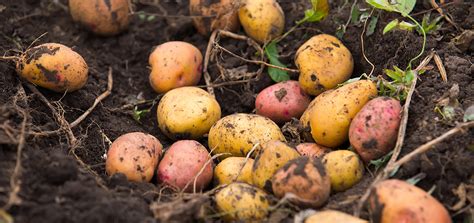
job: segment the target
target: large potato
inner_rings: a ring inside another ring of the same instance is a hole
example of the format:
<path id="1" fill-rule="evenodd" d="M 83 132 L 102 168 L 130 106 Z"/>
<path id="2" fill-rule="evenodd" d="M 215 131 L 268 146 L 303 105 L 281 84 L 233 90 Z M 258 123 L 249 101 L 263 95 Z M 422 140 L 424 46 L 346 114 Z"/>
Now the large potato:
<path id="1" fill-rule="evenodd" d="M 429 194 L 419 188 L 404 181 L 394 179 L 383 181 L 377 184 L 373 190 L 369 198 L 369 211 L 373 222 L 388 223 L 412 222 L 421 223 L 427 223 L 431 222 L 442 223 L 451 223 L 450 215 L 443 205 Z"/>
<path id="2" fill-rule="evenodd" d="M 285 144 L 285 143 L 278 140 L 272 140 L 262 144 L 262 149 L 259 149 L 252 168 L 252 180 L 253 184 L 268 191 L 272 190 L 271 178 L 279 168 L 286 164 L 287 162 L 300 156 L 300 154 L 294 149 Z"/>
<path id="3" fill-rule="evenodd" d="M 272 180 L 272 188 L 273 192 L 277 197 L 282 198 L 288 194 L 292 194 L 294 196 L 289 198 L 290 201 L 300 206 L 317 208 L 324 204 L 329 197 L 331 190 L 331 185 L 329 177 L 327 174 L 324 166 L 319 159 L 310 157 L 302 156 L 288 162 L 273 175 Z"/>
<path id="4" fill-rule="evenodd" d="M 130 6 L 128 0 L 69 0 L 69 10 L 73 20 L 78 22 L 85 26 L 86 28 L 95 33 L 101 35 L 108 36 L 116 34 L 127 28 L 129 23 L 129 10 Z"/>
<path id="5" fill-rule="evenodd" d="M 339 84 L 349 79 L 352 73 L 354 65 L 352 56 L 350 52 L 343 44 L 340 40 L 333 36 L 325 34 L 320 34 L 313 37 L 306 42 L 296 51 L 295 62 L 300 71 L 299 80 L 302 88 L 309 94 L 314 95 L 318 95 L 326 90 L 334 88 Z"/>
<path id="6" fill-rule="evenodd" d="M 399 101 L 395 99 L 387 97 L 379 97 L 369 101 L 357 114 L 350 124 L 349 133 L 349 140 L 353 148 L 354 148 L 364 161 L 368 162 L 371 160 L 377 159 L 385 155 L 394 148 L 396 141 L 401 118 L 401 111 L 402 109 Z"/>
<path id="7" fill-rule="evenodd" d="M 361 80 L 343 86 L 327 94 L 318 96 L 319 98 L 315 103 L 311 113 L 310 121 L 311 133 L 315 142 L 321 145 L 329 147 L 336 147 L 345 142 L 348 138 L 348 134 L 350 123 L 355 116 L 366 103 L 373 97 L 377 96 L 377 88 L 373 82 L 366 80 Z"/>
<path id="8" fill-rule="evenodd" d="M 239 18 L 242 25 L 247 35 L 253 39 L 260 43 L 264 43 L 269 41 L 276 37 L 280 36 L 283 32 L 285 24 L 285 18 L 284 13 L 281 8 L 277 1 L 273 0 L 243 0 L 241 7 L 239 10 Z"/>
<path id="9" fill-rule="evenodd" d="M 283 123 L 289 121 L 293 118 L 299 118 L 307 108 L 310 102 L 309 96 L 302 90 L 297 81 L 289 81 L 281 82 L 270 86 L 261 91 L 257 96 L 255 101 L 256 113 L 269 118 L 277 123 Z"/>
<path id="10" fill-rule="evenodd" d="M 315 143 L 301 143 L 296 146 L 296 150 L 303 156 L 318 158 L 322 158 L 323 156 L 331 151 L 332 150 L 326 147 L 322 146 L 321 146 Z"/>
<path id="11" fill-rule="evenodd" d="M 116 173 L 122 173 L 126 176 L 128 180 L 140 182 L 147 182 L 151 180 L 153 176 L 160 157 L 162 152 L 162 146 L 159 140 L 151 135 L 139 132 L 131 132 L 123 135 L 117 138 L 112 144 L 107 152 L 106 167 L 106 171 L 108 175 L 112 175 Z"/>
<path id="12" fill-rule="evenodd" d="M 270 205 L 270 202 L 268 198 L 268 194 L 264 191 L 251 185 L 244 183 L 231 183 L 216 193 L 215 198 L 217 207 L 224 216 L 223 218 L 227 221 L 252 222 L 259 222 L 267 216 Z"/>
<path id="13" fill-rule="evenodd" d="M 186 42 L 176 41 L 170 41 L 157 46 L 149 56 L 149 63 L 151 66 L 151 72 L 149 78 L 150 83 L 153 89 L 158 93 L 164 93 L 172 89 L 185 86 L 192 86 L 197 84 L 201 78 L 202 74 L 202 63 L 203 57 L 199 49 L 193 45 Z"/>
<path id="14" fill-rule="evenodd" d="M 172 144 L 163 157 L 159 164 L 157 171 L 158 180 L 159 182 L 187 192 L 193 192 L 194 182 L 196 182 L 196 192 L 202 191 L 211 182 L 213 175 L 213 163 L 209 161 L 211 157 L 205 147 L 198 142 L 193 140 L 181 140 Z M 198 173 L 203 169 L 202 173 Z"/>
<path id="15" fill-rule="evenodd" d="M 206 91 L 196 87 L 180 87 L 172 90 L 166 93 L 160 101 L 157 110 L 158 125 L 162 132 L 172 139 L 196 139 L 201 137 L 208 132 L 212 125 L 220 119 L 221 115 L 221 110 L 219 105 L 215 98 L 213 97 Z"/>
<path id="16" fill-rule="evenodd" d="M 214 178 L 219 185 L 224 184 L 229 184 L 236 181 L 241 182 L 252 184 L 252 168 L 254 160 L 250 158 L 246 161 L 246 157 L 228 157 L 219 163 L 214 170 Z"/>
<path id="17" fill-rule="evenodd" d="M 209 35 L 213 31 L 217 29 L 223 30 L 234 31 L 232 32 L 238 31 L 240 25 L 237 11 L 238 7 L 236 1 L 228 0 L 219 0 L 215 1 L 203 0 L 190 0 L 190 15 L 196 17 L 193 17 L 193 21 L 194 25 L 200 34 L 205 35 Z"/>
<path id="18" fill-rule="evenodd" d="M 357 154 L 351 151 L 347 150 L 336 150 L 338 151 L 333 151 L 327 154 L 323 157 L 323 163 L 329 176 L 331 183 L 331 189 L 336 192 L 344 191 L 350 188 L 361 180 L 363 176 L 364 170 L 364 166 L 362 162 L 359 158 Z"/>
<path id="19" fill-rule="evenodd" d="M 322 211 L 319 211 L 316 213 L 308 217 L 305 221 L 305 223 L 368 223 L 368 221 L 352 216 L 343 212 L 338 211 L 334 210 L 326 210 Z"/>
<path id="20" fill-rule="evenodd" d="M 311 134 L 310 120 L 312 112 L 316 103 L 320 103 L 318 101 L 325 97 L 326 96 L 322 96 L 325 95 L 333 91 L 334 90 L 329 90 L 322 93 L 311 101 L 307 108 L 302 115 L 300 119 L 300 124 L 301 124 L 303 128 L 302 137 L 308 142 L 314 142 L 314 140 Z"/>
<path id="21" fill-rule="evenodd" d="M 70 48 L 61 44 L 55 43 L 47 43 L 28 49 L 25 53 L 21 55 L 16 68 L 18 73 L 21 77 L 34 84 L 56 92 L 71 92 L 80 89 L 86 84 L 88 76 L 88 66 L 81 56 Z"/>
<path id="22" fill-rule="evenodd" d="M 216 122 L 210 129 L 208 140 L 209 147 L 215 154 L 224 153 L 230 153 L 234 156 L 246 156 L 248 152 L 252 149 L 255 144 L 259 143 L 261 144 L 271 140 L 279 140 L 284 141 L 285 139 L 279 127 L 271 120 L 265 117 L 253 114 L 244 114 L 240 113 L 227 116 Z"/>

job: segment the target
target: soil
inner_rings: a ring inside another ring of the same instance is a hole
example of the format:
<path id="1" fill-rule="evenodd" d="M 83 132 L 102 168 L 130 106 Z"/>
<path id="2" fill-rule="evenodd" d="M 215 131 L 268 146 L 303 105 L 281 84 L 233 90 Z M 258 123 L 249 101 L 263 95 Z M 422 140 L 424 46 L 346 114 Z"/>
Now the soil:
<path id="1" fill-rule="evenodd" d="M 100 37 L 90 33 L 70 19 L 65 1 L 2 0 L 0 4 L 0 52 L 13 56 L 15 50 L 23 51 L 36 39 L 45 33 L 35 44 L 57 42 L 70 46 L 83 56 L 90 68 L 88 83 L 83 89 L 65 95 L 38 88 L 49 101 L 62 106 L 65 120 L 72 122 L 91 106 L 98 95 L 105 91 L 109 66 L 113 69 L 114 84 L 112 94 L 98 105 L 90 115 L 72 130 L 81 144 L 72 152 L 65 133 L 48 136 L 27 135 L 22 155 L 19 179 L 20 185 L 18 198 L 7 211 L 18 222 L 156 222 L 221 221 L 212 215 L 213 205 L 208 193 L 183 196 L 161 189 L 154 178 L 151 183 L 129 183 L 123 175 L 106 176 L 104 166 L 104 157 L 110 141 L 127 132 L 140 131 L 154 134 L 166 147 L 173 143 L 158 130 L 156 119 L 156 102 L 137 106 L 139 110 L 152 109 L 138 121 L 133 118 L 133 108 L 121 108 L 140 100 L 160 98 L 148 84 L 148 56 L 155 45 L 172 40 L 182 40 L 195 44 L 204 54 L 209 37 L 198 35 L 188 16 L 187 1 L 156 1 L 164 12 L 155 6 L 136 2 L 135 11 L 184 16 L 178 18 L 162 16 L 148 17 L 134 15 L 128 30 L 114 37 Z M 448 82 L 443 82 L 434 62 L 429 63 L 434 68 L 421 74 L 411 105 L 402 156 L 428 141 L 446 132 L 462 120 L 464 111 L 474 104 L 474 81 L 473 48 L 462 51 L 452 41 L 461 34 L 461 30 L 474 28 L 474 4 L 458 2 L 445 8 L 459 28 L 457 29 L 445 21 L 441 29 L 428 36 L 426 50 L 436 50 L 446 67 Z M 395 178 L 407 179 L 421 173 L 424 177 L 417 185 L 426 190 L 434 189 L 432 194 L 448 208 L 455 222 L 464 222 L 472 209 L 469 199 L 457 209 L 450 208 L 470 194 L 472 199 L 474 179 L 474 130 L 471 129 L 436 145 L 434 149 L 407 163 L 396 173 Z M 6 205 L 11 189 L 10 178 L 14 172 L 20 128 L 23 118 L 18 109 L 28 112 L 26 131 L 52 131 L 59 128 L 51 111 L 26 85 L 16 73 L 14 62 L 0 61 L 0 68 L 0 168 L 0 206 Z M 414 32 L 395 31 L 382 35 L 383 27 L 394 18 L 399 18 L 397 14 L 375 11 L 378 21 L 375 31 L 371 36 L 364 36 L 365 54 L 375 66 L 374 75 L 382 75 L 382 70 L 396 65 L 404 69 L 421 48 L 422 38 Z M 330 16 L 320 23 L 305 24 L 279 43 L 281 60 L 291 68 L 295 68 L 293 60 L 296 49 L 311 36 L 320 33 L 334 34 L 350 15 L 351 2 L 333 1 Z M 253 112 L 256 93 L 272 83 L 265 71 L 258 81 L 215 88 L 224 115 L 240 112 Z M 362 181 L 347 191 L 333 195 L 325 207 L 352 213 L 360 196 L 372 181 L 374 168 L 370 166 Z M 355 65 L 353 77 L 370 72 L 371 66 L 365 61 L 361 52 L 362 23 L 351 23 L 341 39 L 353 54 Z M 211 62 L 208 70 L 215 81 L 220 75 L 219 65 L 229 74 L 254 72 L 258 67 L 223 53 L 219 63 Z M 286 15 L 287 30 L 303 16 L 303 11 L 309 7 L 306 0 L 293 1 L 279 1 Z M 456 84 L 460 92 L 454 96 L 458 103 L 452 120 L 445 120 L 435 109 L 439 100 L 446 96 Z M 247 58 L 255 56 L 255 50 L 244 41 L 221 39 L 220 45 Z M 290 212 L 279 209 L 270 215 L 268 222 L 290 222 L 298 210 L 289 205 Z M 462 185 L 467 186 L 466 194 L 454 192 Z M 426 10 L 423 4 L 417 4 L 414 13 Z M 422 13 L 414 17 L 420 21 L 424 17 Z M 5 126 L 9 126 L 15 131 L 7 131 Z M 360 2 L 359 7 L 369 8 Z M 26 99 L 21 93 L 25 89 Z"/>

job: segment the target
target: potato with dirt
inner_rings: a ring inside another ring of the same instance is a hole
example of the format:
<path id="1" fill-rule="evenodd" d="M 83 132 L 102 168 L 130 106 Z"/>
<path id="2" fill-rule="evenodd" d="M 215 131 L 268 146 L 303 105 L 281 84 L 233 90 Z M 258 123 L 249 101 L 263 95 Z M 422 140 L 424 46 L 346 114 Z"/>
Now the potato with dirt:
<path id="1" fill-rule="evenodd" d="M 339 211 L 333 210 L 322 210 L 324 211 L 319 211 L 305 219 L 304 223 L 370 223 L 367 221 Z"/>
<path id="2" fill-rule="evenodd" d="M 206 91 L 196 87 L 181 87 L 169 91 L 162 97 L 157 108 L 157 115 L 158 125 L 161 131 L 170 138 L 175 140 L 184 139 L 197 139 L 208 133 L 212 125 L 218 121 L 221 117 L 221 111 L 219 103 Z"/>
<path id="3" fill-rule="evenodd" d="M 252 184 L 252 168 L 254 161 L 252 158 L 247 159 L 244 157 L 228 157 L 223 160 L 215 167 L 214 172 L 214 178 L 217 185 L 228 184 L 235 182 L 242 182 Z"/>
<path id="4" fill-rule="evenodd" d="M 264 43 L 268 42 L 282 34 L 284 29 L 285 23 L 285 16 L 283 11 L 280 6 L 276 0 L 243 0 L 241 6 L 239 10 L 239 19 L 241 24 L 244 29 L 246 34 L 251 38 L 260 43 Z"/>
<path id="5" fill-rule="evenodd" d="M 259 115 L 251 114 L 238 113 L 224 117 L 216 122 L 211 128 L 209 132 L 208 141 L 209 148 L 213 151 L 214 154 L 229 153 L 232 155 L 220 156 L 224 158 L 230 156 L 246 156 L 258 142 L 262 144 L 271 140 L 278 140 L 285 141 L 285 138 L 279 127 L 274 122 L 267 118 Z"/>
<path id="6" fill-rule="evenodd" d="M 27 50 L 22 54 L 20 56 L 16 62 L 16 68 L 17 72 L 21 77 L 34 84 L 47 89 L 57 92 L 71 92 L 82 88 L 86 84 L 88 77 L 88 66 L 82 56 L 68 47 L 64 45 L 56 43 L 45 43 Z"/>
<path id="7" fill-rule="evenodd" d="M 139 132 L 131 132 L 118 137 L 112 144 L 107 152 L 106 165 L 106 171 L 109 176 L 118 173 L 124 174 L 129 181 L 144 182 L 149 182 L 153 176 L 160 157 L 162 153 L 162 146 L 159 140 L 152 135 Z"/>
<path id="8" fill-rule="evenodd" d="M 270 86 L 261 91 L 257 96 L 255 102 L 256 114 L 264 116 L 269 118 L 275 122 L 280 124 L 289 121 L 293 118 L 299 118 L 304 113 L 310 102 L 309 96 L 302 90 L 297 81 L 290 80 L 290 81 L 281 82 Z"/>
<path id="9" fill-rule="evenodd" d="M 235 32 L 240 28 L 240 24 L 238 16 L 238 6 L 236 1 L 228 0 L 209 1 L 207 0 L 191 0 L 189 4 L 190 10 L 190 15 L 193 16 L 193 20 L 194 26 L 200 34 L 208 36 L 212 31 L 219 29 L 228 31 Z"/>
<path id="10" fill-rule="evenodd" d="M 314 108 L 314 105 L 319 102 L 316 102 L 326 97 L 322 95 L 324 95 L 329 93 L 333 91 L 332 89 L 322 93 L 317 97 L 314 98 L 310 103 L 300 118 L 300 124 L 303 130 L 301 133 L 303 139 L 307 142 L 314 142 L 314 140 L 311 134 L 310 120 L 311 114 Z"/>
<path id="11" fill-rule="evenodd" d="M 423 222 L 451 223 L 451 218 L 448 211 L 446 209 L 439 201 L 423 190 L 402 180 L 394 179 L 385 180 L 375 185 L 375 187 L 372 191 L 369 198 L 369 212 L 372 218 L 375 222 L 386 223 L 411 222 Z"/>
<path id="12" fill-rule="evenodd" d="M 186 192 L 199 192 L 205 189 L 211 181 L 213 177 L 213 165 L 210 154 L 208 152 L 205 147 L 195 140 L 181 140 L 175 142 L 168 148 L 158 166 L 157 173 L 158 182 L 162 184 L 167 185 L 175 189 Z"/>
<path id="13" fill-rule="evenodd" d="M 332 191 L 337 192 L 345 191 L 350 188 L 356 184 L 362 179 L 364 172 L 364 166 L 362 162 L 357 154 L 351 151 L 347 150 L 337 150 L 331 152 L 327 154 L 323 157 L 322 161 L 329 176 L 331 183 L 331 187 Z"/>
<path id="14" fill-rule="evenodd" d="M 74 21 L 78 22 L 84 26 L 89 30 L 99 35 L 107 36 L 111 36 L 119 33 L 127 28 L 129 24 L 129 10 L 131 7 L 129 0 L 69 0 L 69 11 Z"/>
<path id="15" fill-rule="evenodd" d="M 158 93 L 165 93 L 172 89 L 185 86 L 194 86 L 200 81 L 202 74 L 202 64 L 203 56 L 199 49 L 190 43 L 179 41 L 170 41 L 157 46 L 149 56 L 149 63 L 151 67 L 151 72 L 149 76 L 149 82 L 153 89 Z"/>
<path id="16" fill-rule="evenodd" d="M 351 53 L 340 40 L 333 36 L 326 34 L 319 34 L 310 39 L 301 46 L 299 48 L 296 53 L 295 60 L 296 65 L 300 71 L 299 80 L 300 85 L 308 94 L 316 96 L 327 90 L 334 88 L 338 85 L 349 79 L 352 73 L 354 66 L 353 59 Z"/>
<path id="17" fill-rule="evenodd" d="M 301 143 L 296 146 L 296 150 L 303 156 L 311 157 L 316 158 L 321 158 L 326 154 L 332 151 L 331 150 L 331 149 L 317 144 L 315 143 Z"/>
<path id="18" fill-rule="evenodd" d="M 371 100 L 359 111 L 350 124 L 349 133 L 349 140 L 352 146 L 366 163 L 367 162 L 380 158 L 390 152 L 394 148 L 396 141 L 401 118 L 401 112 L 402 108 L 399 101 L 395 99 L 387 97 L 378 97 Z"/>

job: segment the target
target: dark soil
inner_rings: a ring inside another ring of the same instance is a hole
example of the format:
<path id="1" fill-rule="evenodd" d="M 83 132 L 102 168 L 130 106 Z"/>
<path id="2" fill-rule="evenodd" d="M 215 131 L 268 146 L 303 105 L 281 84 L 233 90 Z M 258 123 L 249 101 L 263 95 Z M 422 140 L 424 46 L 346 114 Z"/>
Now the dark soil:
<path id="1" fill-rule="evenodd" d="M 48 42 L 58 42 L 72 47 L 83 56 L 90 68 L 88 84 L 81 90 L 63 95 L 39 88 L 49 101 L 60 101 L 67 121 L 72 122 L 92 105 L 96 97 L 106 89 L 108 66 L 113 68 L 114 84 L 112 94 L 97 107 L 73 132 L 81 143 L 74 151 L 86 166 L 82 166 L 71 153 L 66 135 L 62 133 L 48 137 L 27 135 L 21 159 L 19 199 L 8 211 L 17 222 L 170 222 L 203 220 L 216 222 L 217 218 L 204 218 L 201 206 L 209 212 L 213 209 L 211 200 L 205 195 L 175 199 L 175 194 L 160 191 L 155 179 L 150 183 L 128 183 L 123 175 L 106 176 L 103 156 L 108 148 L 108 142 L 127 132 L 140 131 L 154 134 L 166 147 L 173 142 L 158 131 L 156 120 L 156 103 L 141 105 L 137 109 L 152 109 L 138 121 L 131 116 L 133 108 L 120 109 L 125 105 L 145 99 L 151 100 L 157 97 L 148 83 L 148 56 L 154 46 L 170 40 L 183 40 L 194 44 L 204 53 L 209 39 L 196 33 L 189 18 L 183 17 L 178 18 L 156 17 L 150 21 L 134 15 L 128 31 L 113 37 L 97 37 L 73 22 L 67 11 L 53 1 L 3 0 L 0 4 L 0 52 L 13 56 L 13 50 L 24 50 L 40 35 L 47 32 L 35 45 Z M 428 36 L 426 50 L 437 50 L 447 70 L 448 82 L 443 82 L 436 67 L 421 75 L 411 106 L 402 156 L 428 141 L 444 133 L 462 121 L 464 110 L 474 104 L 474 69 L 472 48 L 462 52 L 451 41 L 462 33 L 446 22 L 441 29 Z M 19 131 L 23 118 L 17 109 L 23 109 L 28 112 L 27 131 L 51 131 L 59 128 L 49 108 L 30 91 L 16 73 L 14 63 L 1 61 L 0 66 L 0 198 L 0 205 L 5 204 L 11 191 L 10 178 L 15 166 Z M 463 198 L 452 192 L 464 183 L 468 195 L 474 193 L 474 130 L 470 130 L 439 144 L 435 148 L 403 166 L 396 174 L 396 178 L 407 179 L 421 173 L 426 175 L 417 185 L 426 190 L 434 188 L 433 195 L 449 208 Z M 396 14 L 375 11 L 379 19 L 374 35 L 364 36 L 366 55 L 376 67 L 374 74 L 381 75 L 384 68 L 390 68 L 394 65 L 404 68 L 420 49 L 422 38 L 416 33 L 397 31 L 382 35 L 382 29 Z M 346 21 L 350 13 L 350 3 L 338 4 L 336 0 L 331 7 L 331 15 L 321 23 L 308 24 L 297 30 L 280 43 L 281 60 L 292 68 L 295 49 L 313 35 L 321 33 L 335 34 L 337 28 Z M 253 112 L 256 93 L 273 82 L 264 74 L 259 81 L 216 88 L 216 95 L 224 115 L 240 112 Z M 332 195 L 326 207 L 351 212 L 374 177 L 368 171 L 361 182 L 347 191 Z M 362 58 L 360 37 L 363 25 L 350 23 L 342 39 L 353 54 L 355 62 L 354 77 L 370 72 L 371 66 Z M 460 3 L 446 7 L 455 23 L 465 30 L 474 27 L 474 3 Z M 444 120 L 435 110 L 437 101 L 447 94 L 454 85 L 459 85 L 459 93 L 455 98 L 460 103 L 452 120 Z M 286 14 L 287 29 L 303 16 L 304 9 L 308 8 L 307 0 L 279 1 Z M 256 51 L 245 42 L 231 39 L 222 39 L 220 45 L 244 57 L 253 57 Z M 219 63 L 226 69 L 238 68 L 248 72 L 256 71 L 258 66 L 246 63 L 223 53 Z M 169 15 L 187 15 L 187 1 L 159 1 Z M 455 222 L 461 222 L 473 207 L 468 200 L 459 210 L 450 210 Z M 270 217 L 271 222 L 291 220 L 296 212 L 275 211 Z M 137 3 L 134 10 L 161 13 L 155 6 Z M 220 74 L 217 63 L 210 63 L 208 69 L 215 80 Z M 28 98 L 18 97 L 23 85 Z M 422 4 L 416 6 L 415 12 L 426 10 Z M 414 17 L 421 22 L 423 14 Z M 15 131 L 5 130 L 8 125 Z M 58 1 L 66 6 L 66 1 Z M 369 8 L 361 3 L 361 8 Z"/>

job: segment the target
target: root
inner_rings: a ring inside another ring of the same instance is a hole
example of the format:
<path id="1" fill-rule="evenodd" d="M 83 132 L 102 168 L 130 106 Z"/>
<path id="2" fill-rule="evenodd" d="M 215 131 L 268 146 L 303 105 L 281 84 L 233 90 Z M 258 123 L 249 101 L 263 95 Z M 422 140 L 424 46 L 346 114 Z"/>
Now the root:
<path id="1" fill-rule="evenodd" d="M 231 181 L 235 182 L 237 180 L 245 166 L 250 157 L 255 150 L 259 147 L 261 147 L 260 143 L 256 143 L 253 147 L 249 152 L 246 157 L 241 168 L 239 170 L 237 176 Z"/>
<path id="2" fill-rule="evenodd" d="M 215 42 L 215 39 L 219 30 L 214 30 L 211 35 L 206 49 L 204 61 L 203 68 L 204 77 L 208 93 L 215 97 L 215 95 L 213 87 L 211 85 L 211 77 L 208 71 L 208 67 L 210 56 L 212 52 L 213 47 L 212 47 Z"/>
<path id="3" fill-rule="evenodd" d="M 374 11 L 375 7 L 374 9 L 373 7 L 368 17 L 365 21 L 364 23 L 363 30 L 360 36 L 361 44 L 361 46 L 362 54 L 364 58 L 371 66 L 372 67 L 370 72 L 368 76 L 371 77 L 375 69 L 375 65 L 368 59 L 365 53 L 364 40 L 365 31 L 366 31 L 367 22 L 372 15 Z"/>

